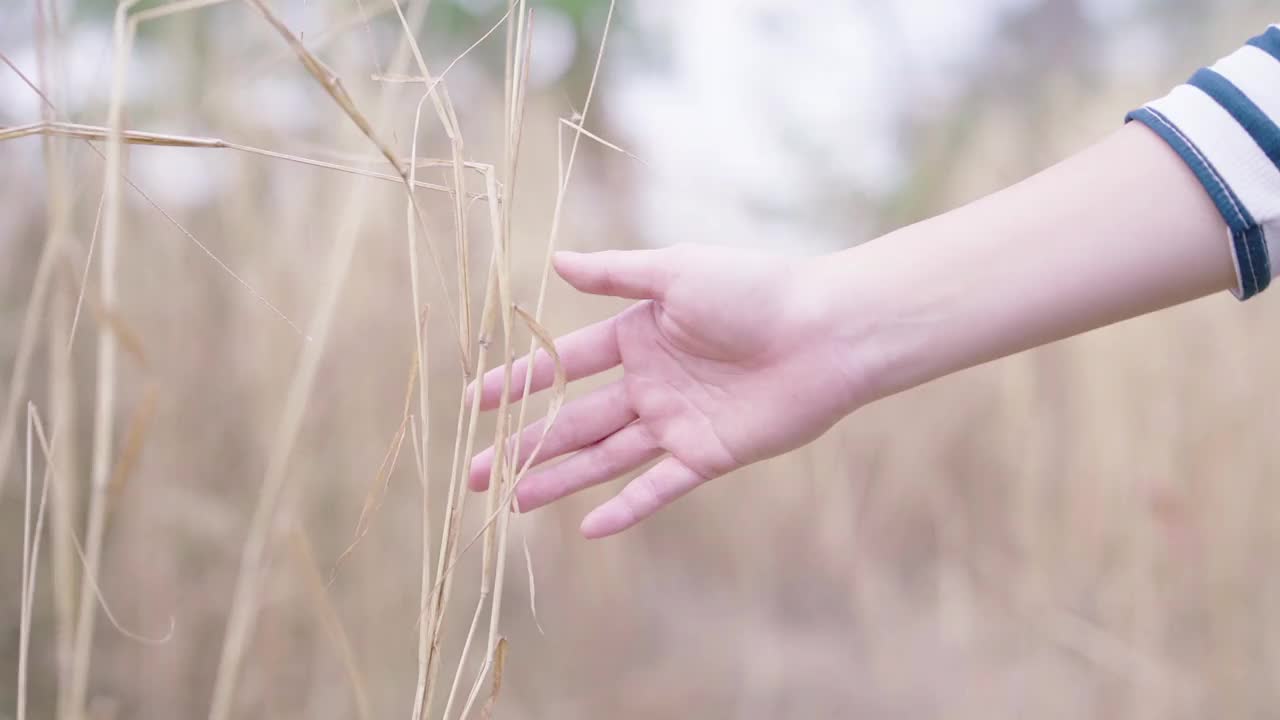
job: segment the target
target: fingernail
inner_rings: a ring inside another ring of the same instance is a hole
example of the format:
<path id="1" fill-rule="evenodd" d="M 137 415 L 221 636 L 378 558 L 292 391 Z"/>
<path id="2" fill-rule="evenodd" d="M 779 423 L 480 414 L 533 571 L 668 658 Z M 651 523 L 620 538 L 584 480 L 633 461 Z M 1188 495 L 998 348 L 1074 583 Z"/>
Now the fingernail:
<path id="1" fill-rule="evenodd" d="M 553 260 L 558 263 L 566 261 L 571 262 L 577 261 L 587 256 L 587 253 L 565 250 L 561 250 L 554 253 Z"/>

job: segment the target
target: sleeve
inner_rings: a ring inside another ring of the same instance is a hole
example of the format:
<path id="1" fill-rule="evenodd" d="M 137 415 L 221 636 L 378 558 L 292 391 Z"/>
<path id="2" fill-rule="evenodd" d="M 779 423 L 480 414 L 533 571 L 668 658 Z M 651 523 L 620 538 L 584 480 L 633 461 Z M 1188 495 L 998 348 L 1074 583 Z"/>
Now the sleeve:
<path id="1" fill-rule="evenodd" d="M 1141 122 L 1162 137 L 1189 166 L 1209 194 L 1227 224 L 1238 284 L 1234 292 L 1242 301 L 1266 289 L 1280 262 L 1280 25 L 1274 25 L 1244 46 L 1211 66 L 1197 71 L 1187 82 L 1166 95 L 1128 114 L 1125 120 Z"/>

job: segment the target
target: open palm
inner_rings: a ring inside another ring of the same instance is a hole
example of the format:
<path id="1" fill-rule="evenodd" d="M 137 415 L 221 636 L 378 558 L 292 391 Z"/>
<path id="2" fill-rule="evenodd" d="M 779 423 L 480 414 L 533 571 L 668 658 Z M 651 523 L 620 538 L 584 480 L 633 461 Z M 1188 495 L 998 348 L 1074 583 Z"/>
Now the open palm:
<path id="1" fill-rule="evenodd" d="M 522 510 L 530 510 L 582 489 L 608 481 L 655 460 L 660 461 L 583 519 L 582 533 L 599 538 L 624 530 L 702 483 L 753 462 L 790 450 L 815 438 L 851 409 L 855 385 L 822 328 L 829 311 L 807 293 L 805 262 L 763 254 L 684 246 L 669 249 L 585 254 L 561 253 L 556 258 L 557 272 L 579 291 L 641 300 L 614 317 L 566 335 L 556 345 L 570 381 L 622 365 L 622 379 L 565 405 L 534 463 L 575 453 L 557 464 L 540 467 L 521 481 L 516 497 Z M 488 373 L 482 380 L 482 409 L 497 407 L 502 391 L 502 369 Z M 477 490 L 487 487 L 493 455 L 492 447 L 475 458 L 469 484 Z M 550 386 L 554 367 L 544 352 L 535 357 L 533 391 Z M 520 444 L 522 455 L 531 452 L 542 433 L 541 421 L 526 428 Z M 521 359 L 512 369 L 520 387 L 528 365 Z"/>

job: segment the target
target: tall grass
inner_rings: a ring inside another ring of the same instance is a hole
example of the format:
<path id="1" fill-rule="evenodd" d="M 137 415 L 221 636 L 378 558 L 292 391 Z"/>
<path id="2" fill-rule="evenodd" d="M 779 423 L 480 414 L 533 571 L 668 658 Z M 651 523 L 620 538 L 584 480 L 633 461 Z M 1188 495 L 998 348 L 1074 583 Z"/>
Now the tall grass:
<path id="1" fill-rule="evenodd" d="M 616 309 L 543 281 L 548 245 L 623 246 L 626 180 L 588 145 L 569 163 L 575 138 L 610 141 L 598 114 L 606 97 L 539 92 L 522 80 L 540 15 L 514 2 L 451 51 L 410 44 L 436 16 L 422 4 L 340 4 L 265 5 L 343 84 L 350 103 L 397 159 L 394 163 L 331 96 L 278 28 L 241 2 L 145 22 L 166 53 L 187 58 L 193 24 L 233 17 L 256 52 L 232 59 L 210 46 L 207 87 L 175 88 L 148 107 L 123 107 L 118 128 L 100 111 L 73 118 L 57 60 L 66 52 L 65 20 L 44 12 L 42 67 L 9 57 L 46 99 L 44 114 L 0 131 L 0 209 L 20 227 L 0 289 L 0 402 L 4 402 L 0 566 L 11 592 L 0 593 L 0 717 L 423 717 L 1009 717 L 1266 717 L 1274 703 L 1280 645 L 1276 455 L 1275 297 L 1240 305 L 1218 297 L 969 372 L 864 410 L 814 446 L 710 485 L 646 524 L 605 543 L 581 543 L 575 528 L 595 497 L 571 498 L 526 517 L 507 513 L 523 469 L 504 457 L 488 497 L 467 497 L 460 485 L 472 453 L 555 402 L 480 416 L 462 391 L 469 377 Z M 939 132 L 958 170 L 936 182 L 927 207 L 938 211 L 1027 172 L 1028 147 L 1009 137 L 1021 107 L 991 103 L 962 142 Z M 1105 131 L 1144 89 L 1103 96 L 1059 78 L 1045 84 L 1063 94 L 1033 128 L 1037 152 L 1061 155 Z M 210 206 L 172 206 L 142 159 L 189 157 L 233 177 Z M 276 130 L 235 104 L 262 77 L 304 84 L 315 91 L 296 114 L 319 118 L 312 130 Z M 92 487 L 99 336 L 115 345 L 114 406 L 104 491 Z M 104 301 L 106 154 L 117 143 L 115 302 Z M 475 41 L 506 69 L 490 94 L 455 56 Z M 38 187 L 6 162 L 39 142 L 49 155 Z M 89 504 L 102 504 L 97 570 L 89 574 Z M 520 537 L 536 562 L 538 619 L 532 612 Z M 89 633 L 77 615 L 84 606 L 102 625 Z M 583 106 L 586 120 L 560 118 L 568 104 Z"/>
<path id="2" fill-rule="evenodd" d="M 509 24 L 502 161 L 491 164 L 470 163 L 444 75 L 433 76 L 415 38 L 429 4 L 415 3 L 408 17 L 396 0 L 390 2 L 403 30 L 395 60 L 377 75 L 400 76 L 410 55 L 419 74 L 407 81 L 425 86 L 415 114 L 407 159 L 376 129 L 389 121 L 397 84 L 384 82 L 377 114 L 365 115 L 342 81 L 263 0 L 247 2 L 290 49 L 299 63 L 391 168 L 390 174 L 217 139 L 140 131 L 125 127 L 126 79 L 139 26 L 219 4 L 225 0 L 182 0 L 135 12 L 139 0 L 120 3 L 114 21 L 114 57 L 107 125 L 98 128 L 58 118 L 51 73 L 41 72 L 41 86 L 26 80 L 45 103 L 45 118 L 39 123 L 0 129 L 0 141 L 43 135 L 49 172 L 50 229 L 31 299 L 9 399 L 12 407 L 22 396 L 52 274 L 59 257 L 69 185 L 58 173 L 63 164 L 58 154 L 67 139 L 104 143 L 101 227 L 97 283 L 90 296 L 98 321 L 92 455 L 80 598 L 74 623 L 65 609 L 59 621 L 66 666 L 58 672 L 60 718 L 86 717 L 110 491 L 122 483 L 144 442 L 147 411 L 131 429 L 119 451 L 115 446 L 119 347 L 124 344 L 145 371 L 144 353 L 120 314 L 119 271 L 125 209 L 125 167 L 125 147 L 143 145 L 199 150 L 228 149 L 402 184 L 405 195 L 414 347 L 408 394 L 417 386 L 417 416 L 406 406 L 388 466 L 379 471 L 384 493 L 407 429 L 411 429 L 422 502 L 422 577 L 418 619 L 418 675 L 411 718 L 433 717 L 435 683 L 445 650 L 443 634 L 455 571 L 466 548 L 459 545 L 466 501 L 465 481 L 479 436 L 478 399 L 459 403 L 442 525 L 437 538 L 432 529 L 429 343 L 425 342 L 428 311 L 421 288 L 419 238 L 423 241 L 445 300 L 442 315 L 453 330 L 463 386 L 486 371 L 490 345 L 501 347 L 509 385 L 519 319 L 536 341 L 550 347 L 550 337 L 535 316 L 517 308 L 512 294 L 512 217 L 531 43 L 528 28 L 534 16 L 523 0 L 513 0 L 498 26 Z M 324 283 L 306 332 L 192 234 L 178 228 L 245 291 L 291 327 L 302 342 L 265 469 L 260 494 L 245 540 L 208 711 L 211 720 L 226 720 L 236 712 L 238 677 L 252 639 L 277 537 L 291 536 L 320 619 L 342 655 L 359 716 L 371 715 L 363 677 L 338 613 L 331 604 L 307 536 L 296 523 L 297 488 L 291 463 L 368 211 L 368 196 L 358 178 L 336 222 L 336 241 L 324 266 Z M 490 717 L 501 686 L 507 642 L 499 633 L 512 491 L 518 478 L 513 467 L 499 463 L 487 505 L 479 596 L 440 717 L 471 717 L 482 686 L 492 673 L 491 693 L 480 710 Z M 32 601 L 48 481 L 44 483 L 34 533 L 30 527 L 33 408 L 28 411 L 19 677 L 18 716 L 25 717 Z M 482 270 L 486 288 L 477 336 L 471 310 L 472 241 L 466 216 L 473 199 L 488 205 L 490 261 Z M 445 193 L 451 198 L 456 272 L 452 290 L 417 193 L 421 188 Z M 447 160 L 422 159 L 418 153 L 423 103 L 429 100 L 452 150 Z M 473 648 L 472 638 L 487 602 L 491 619 L 480 666 L 462 703 L 457 703 Z M 52 356 L 67 358 L 73 342 L 64 302 L 59 304 L 46 331 Z M 50 378 L 60 418 L 72 411 L 69 374 L 64 363 Z M 60 532 L 75 539 L 67 523 L 75 517 L 71 482 L 57 493 Z M 368 530 L 381 500 L 367 501 L 349 553 Z M 491 442 L 504 448 L 513 418 L 504 404 Z M 450 168 L 448 184 L 417 181 L 420 167 L 443 167 Z M 556 198 L 547 259 L 555 242 L 568 176 L 567 169 Z M 59 596 L 70 594 L 66 552 L 59 552 Z M 16 412 L 11 407 L 0 435 L 0 447 L 9 448 Z M 546 424 L 550 428 L 565 391 L 562 374 Z M 475 171 L 484 179 L 482 194 L 468 191 L 467 175 Z M 49 474 L 63 460 L 47 446 Z M 42 30 L 56 37 L 56 22 L 41 16 Z M 566 167 L 573 166 L 580 129 Z"/>

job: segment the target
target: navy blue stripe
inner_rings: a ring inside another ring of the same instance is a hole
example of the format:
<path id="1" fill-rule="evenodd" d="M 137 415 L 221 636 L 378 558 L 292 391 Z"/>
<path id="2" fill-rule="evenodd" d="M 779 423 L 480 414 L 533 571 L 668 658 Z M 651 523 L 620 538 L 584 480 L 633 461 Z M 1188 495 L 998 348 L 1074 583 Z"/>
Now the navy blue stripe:
<path id="1" fill-rule="evenodd" d="M 1257 287 L 1255 292 L 1259 293 L 1268 288 L 1272 275 L 1269 256 L 1266 242 L 1265 233 L 1261 226 L 1254 225 L 1245 235 L 1245 243 L 1257 273 Z"/>
<path id="2" fill-rule="evenodd" d="M 1252 252 L 1248 245 L 1248 231 L 1240 232 L 1232 230 L 1231 235 L 1233 250 L 1236 261 L 1236 265 L 1239 269 L 1240 289 L 1240 300 L 1250 299 L 1259 292 L 1259 276 L 1253 269 L 1251 262 Z"/>
<path id="3" fill-rule="evenodd" d="M 1248 44 L 1260 49 L 1269 54 L 1278 61 L 1280 61 L 1280 29 L 1273 27 L 1269 27 L 1264 33 L 1249 40 Z"/>
<path id="4" fill-rule="evenodd" d="M 1148 127 L 1165 141 L 1182 159 L 1192 171 L 1211 198 L 1231 231 L 1233 249 L 1240 272 L 1241 288 L 1241 298 L 1246 299 L 1256 294 L 1269 281 L 1269 271 L 1263 279 L 1258 267 L 1258 258 L 1265 259 L 1265 244 L 1258 248 L 1256 242 L 1250 243 L 1251 232 L 1260 237 L 1261 232 L 1248 211 L 1226 184 L 1211 163 L 1174 129 L 1173 124 L 1160 113 L 1145 106 L 1126 115 L 1126 121 L 1138 121 Z"/>
<path id="5" fill-rule="evenodd" d="M 1276 167 L 1280 170 L 1280 127 L 1246 95 L 1227 79 L 1220 74 L 1208 68 L 1201 68 L 1190 79 L 1189 84 L 1202 90 L 1221 106 L 1245 129 Z"/>

